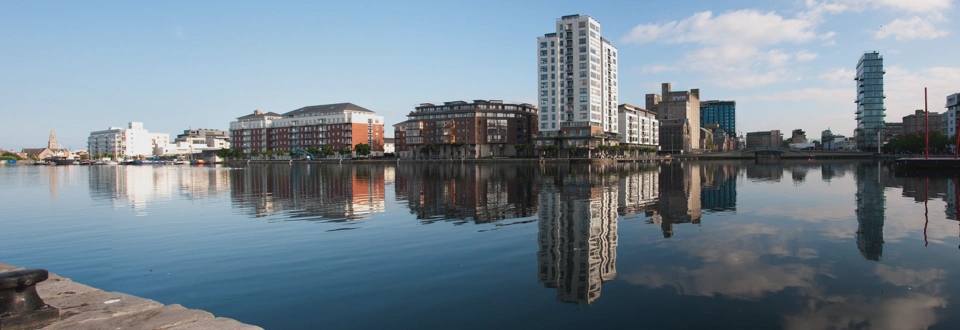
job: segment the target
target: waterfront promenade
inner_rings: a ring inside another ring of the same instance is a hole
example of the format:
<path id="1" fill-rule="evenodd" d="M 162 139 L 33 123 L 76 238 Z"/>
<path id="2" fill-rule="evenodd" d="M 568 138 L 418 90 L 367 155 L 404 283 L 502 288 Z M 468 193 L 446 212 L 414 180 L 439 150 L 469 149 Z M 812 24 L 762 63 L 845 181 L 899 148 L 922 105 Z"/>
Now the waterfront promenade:
<path id="1" fill-rule="evenodd" d="M 60 320 L 42 329 L 159 329 L 182 330 L 207 329 L 238 330 L 253 330 L 262 328 L 241 323 L 229 318 L 215 317 L 210 313 L 201 310 L 189 309 L 177 304 L 167 305 L 151 300 L 116 292 L 108 292 L 72 281 L 66 278 L 50 273 L 47 280 L 37 284 L 37 291 L 45 303 L 59 309 Z M 0 273 L 23 269 L 0 262 Z"/>

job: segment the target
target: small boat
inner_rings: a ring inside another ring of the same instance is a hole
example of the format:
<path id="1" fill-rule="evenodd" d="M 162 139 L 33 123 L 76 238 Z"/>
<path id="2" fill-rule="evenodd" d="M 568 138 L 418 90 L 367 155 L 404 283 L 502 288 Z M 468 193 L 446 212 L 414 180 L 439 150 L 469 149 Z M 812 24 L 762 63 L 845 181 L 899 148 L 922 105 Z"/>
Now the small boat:
<path id="1" fill-rule="evenodd" d="M 189 161 L 181 159 L 173 161 L 174 166 L 175 165 L 189 165 L 190 163 Z"/>
<path id="2" fill-rule="evenodd" d="M 72 165 L 76 163 L 76 159 L 75 159 L 71 156 L 51 156 L 50 161 L 55 165 Z"/>
<path id="3" fill-rule="evenodd" d="M 205 161 L 201 159 L 202 160 L 191 160 L 190 163 L 192 165 L 204 165 L 206 163 Z"/>

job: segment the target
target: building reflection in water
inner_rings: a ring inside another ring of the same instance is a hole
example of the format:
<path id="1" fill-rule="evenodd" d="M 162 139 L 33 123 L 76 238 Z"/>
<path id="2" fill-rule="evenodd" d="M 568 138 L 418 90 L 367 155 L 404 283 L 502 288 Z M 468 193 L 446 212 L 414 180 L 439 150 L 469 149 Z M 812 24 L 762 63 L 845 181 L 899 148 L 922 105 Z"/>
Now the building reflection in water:
<path id="1" fill-rule="evenodd" d="M 538 282 L 549 288 L 555 288 L 557 292 L 556 299 L 563 302 L 590 304 L 600 296 L 602 283 L 616 278 L 616 259 L 619 186 L 617 177 L 593 174 L 599 167 L 594 166 L 572 169 L 568 165 L 550 168 L 544 175 L 547 180 L 540 185 L 539 203 L 540 207 L 538 239 L 539 247 L 537 258 L 539 265 Z"/>
<path id="2" fill-rule="evenodd" d="M 700 167 L 704 177 L 701 193 L 700 203 L 703 210 L 709 212 L 716 212 L 735 211 L 737 199 L 737 182 L 738 172 L 737 167 L 731 164 L 705 164 Z"/>
<path id="3" fill-rule="evenodd" d="M 249 166 L 244 169 L 230 172 L 230 191 L 235 206 L 255 217 L 264 217 L 281 213 L 290 220 L 315 220 L 337 222 L 365 219 L 371 213 L 384 211 L 385 166 L 380 164 L 343 166 L 338 165 L 306 164 L 299 164 L 295 166 L 282 165 Z"/>
<path id="4" fill-rule="evenodd" d="M 205 167 L 157 166 L 91 166 L 89 170 L 88 185 L 92 200 L 109 201 L 116 207 L 128 206 L 138 211 L 138 215 L 145 215 L 149 204 L 172 199 L 176 193 L 188 199 L 202 199 L 225 193 L 229 190 L 229 169 Z"/>
<path id="5" fill-rule="evenodd" d="M 675 162 L 662 165 L 659 174 L 659 185 L 660 191 L 659 202 L 657 207 L 658 215 L 651 218 L 650 222 L 659 223 L 663 232 L 663 237 L 668 238 L 673 236 L 673 224 L 688 223 L 699 224 L 702 216 L 701 201 L 701 181 L 700 164 Z"/>
<path id="6" fill-rule="evenodd" d="M 432 223 L 436 221 L 454 221 L 458 223 L 489 223 L 506 219 L 532 217 L 537 213 L 536 197 L 538 193 L 537 187 L 534 183 L 537 172 L 531 171 L 532 167 L 501 164 L 490 164 L 402 164 L 396 170 L 395 178 L 396 196 L 399 201 L 405 201 L 411 212 L 425 223 Z"/>
<path id="7" fill-rule="evenodd" d="M 878 161 L 874 164 L 862 164 L 856 167 L 855 174 L 855 179 L 857 187 L 856 198 L 857 207 L 856 212 L 858 227 L 856 234 L 857 246 L 864 258 L 875 261 L 879 261 L 882 255 L 883 245 L 883 230 L 885 214 L 885 203 L 883 178 L 881 174 L 882 166 Z"/>

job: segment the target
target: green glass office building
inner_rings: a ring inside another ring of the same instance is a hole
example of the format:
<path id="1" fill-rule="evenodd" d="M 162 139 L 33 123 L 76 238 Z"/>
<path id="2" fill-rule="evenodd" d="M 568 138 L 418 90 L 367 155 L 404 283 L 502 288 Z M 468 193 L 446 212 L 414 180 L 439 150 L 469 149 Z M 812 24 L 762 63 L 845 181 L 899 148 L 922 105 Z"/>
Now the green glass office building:
<path id="1" fill-rule="evenodd" d="M 736 137 L 736 101 L 721 101 L 713 100 L 711 101 L 701 101 L 700 106 L 700 123 L 702 128 L 709 124 L 719 124 L 721 129 L 729 136 Z"/>
<path id="2" fill-rule="evenodd" d="M 856 147 L 862 151 L 876 151 L 881 142 L 885 127 L 884 125 L 885 111 L 884 105 L 883 78 L 884 73 L 882 56 L 876 51 L 864 53 L 858 61 L 856 74 L 857 98 L 855 102 L 857 106 L 856 114 L 857 126 L 855 132 Z"/>

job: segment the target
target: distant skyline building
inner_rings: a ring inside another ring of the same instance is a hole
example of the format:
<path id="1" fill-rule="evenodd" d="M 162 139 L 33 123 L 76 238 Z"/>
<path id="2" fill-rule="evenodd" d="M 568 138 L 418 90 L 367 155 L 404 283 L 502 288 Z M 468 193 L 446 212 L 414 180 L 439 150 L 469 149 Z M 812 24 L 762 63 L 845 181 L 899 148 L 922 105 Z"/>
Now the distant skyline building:
<path id="1" fill-rule="evenodd" d="M 809 142 L 804 131 L 801 129 L 796 129 L 792 131 L 791 142 L 792 143 L 802 143 L 804 144 Z"/>
<path id="2" fill-rule="evenodd" d="M 771 147 L 782 147 L 783 137 L 779 130 L 772 130 L 768 131 L 749 132 L 746 136 L 746 148 Z"/>
<path id="3" fill-rule="evenodd" d="M 902 117 L 903 129 L 903 134 L 907 135 L 915 133 L 923 134 L 928 127 L 930 133 L 941 130 L 942 127 L 941 122 L 942 115 L 940 113 L 934 112 L 925 113 L 925 111 L 921 109 L 917 109 L 913 114 Z"/>
<path id="4" fill-rule="evenodd" d="M 885 144 L 897 136 L 904 134 L 904 126 L 903 122 L 885 122 L 885 128 L 883 142 Z"/>
<path id="5" fill-rule="evenodd" d="M 885 72 L 883 68 L 883 57 L 876 51 L 864 53 L 858 61 L 855 79 L 857 83 L 857 96 L 856 100 L 857 108 L 856 112 L 857 126 L 855 130 L 855 137 L 857 149 L 864 151 L 876 151 L 878 147 L 883 134 L 885 113 L 884 100 L 885 96 L 883 78 Z"/>
<path id="6" fill-rule="evenodd" d="M 618 122 L 617 49 L 606 39 L 601 37 L 600 23 L 589 16 L 577 15 L 566 15 L 555 22 L 556 31 L 537 38 L 538 64 L 538 96 L 540 111 L 539 130 L 544 138 L 540 145 L 558 144 L 562 148 L 573 146 L 594 148 L 602 144 L 616 144 L 619 127 Z"/>
<path id="7" fill-rule="evenodd" d="M 88 138 L 88 153 L 93 156 L 99 155 L 102 157 L 122 157 L 151 156 L 155 155 L 155 150 L 159 147 L 161 148 L 170 143 L 169 133 L 151 133 L 145 128 L 143 122 L 129 122 L 127 128 L 117 127 L 111 127 L 106 130 L 91 132 Z"/>
<path id="8" fill-rule="evenodd" d="M 709 124 L 718 124 L 721 130 L 723 130 L 729 137 L 736 137 L 736 101 L 728 101 L 710 100 L 708 101 L 701 101 L 700 106 L 700 126 L 705 127 Z"/>
<path id="9" fill-rule="evenodd" d="M 661 94 L 646 94 L 646 109 L 657 113 L 657 119 L 661 122 L 660 133 L 660 139 L 661 151 L 672 153 L 689 152 L 700 148 L 700 89 L 692 89 L 688 91 L 672 91 L 671 83 L 663 83 Z"/>

